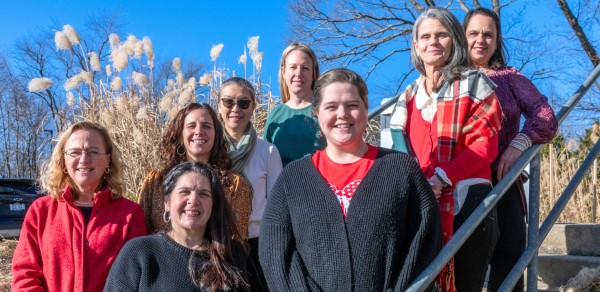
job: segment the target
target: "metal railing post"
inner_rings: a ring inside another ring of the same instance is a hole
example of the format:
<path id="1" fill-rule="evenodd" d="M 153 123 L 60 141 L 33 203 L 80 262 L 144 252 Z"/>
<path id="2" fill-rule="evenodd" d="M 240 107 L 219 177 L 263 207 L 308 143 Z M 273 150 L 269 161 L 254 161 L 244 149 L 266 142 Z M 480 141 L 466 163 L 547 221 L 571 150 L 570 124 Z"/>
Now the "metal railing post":
<path id="1" fill-rule="evenodd" d="M 529 183 L 529 212 L 528 241 L 528 246 L 536 247 L 536 251 L 532 260 L 527 269 L 527 292 L 537 292 L 538 276 L 538 261 L 537 259 L 538 255 L 537 248 L 539 245 L 538 241 L 539 231 L 539 208 L 540 186 L 540 172 L 541 156 L 539 152 L 538 152 L 534 159 L 530 162 L 531 171 Z"/>

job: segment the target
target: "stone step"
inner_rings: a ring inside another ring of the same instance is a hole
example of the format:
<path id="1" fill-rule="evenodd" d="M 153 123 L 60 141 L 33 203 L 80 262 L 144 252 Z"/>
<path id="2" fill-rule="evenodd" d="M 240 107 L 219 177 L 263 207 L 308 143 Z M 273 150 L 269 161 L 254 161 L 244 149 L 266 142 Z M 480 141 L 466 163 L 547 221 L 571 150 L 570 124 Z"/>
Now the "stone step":
<path id="1" fill-rule="evenodd" d="M 600 257 L 565 255 L 556 255 L 540 254 L 538 258 L 538 279 L 547 285 L 547 289 L 554 289 L 566 284 L 570 278 L 574 278 L 583 267 L 596 268 L 600 266 Z"/>
<path id="2" fill-rule="evenodd" d="M 600 224 L 561 224 L 557 223 L 553 227 L 544 241 L 541 246 L 539 252 L 544 254 L 565 255 L 588 256 L 600 256 Z"/>

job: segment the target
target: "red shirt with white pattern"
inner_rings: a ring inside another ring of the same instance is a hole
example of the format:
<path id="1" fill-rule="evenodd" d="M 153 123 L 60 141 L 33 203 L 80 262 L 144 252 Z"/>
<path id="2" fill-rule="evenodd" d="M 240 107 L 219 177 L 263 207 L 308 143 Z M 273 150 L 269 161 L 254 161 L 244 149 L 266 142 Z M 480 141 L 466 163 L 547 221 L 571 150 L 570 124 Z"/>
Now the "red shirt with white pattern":
<path id="1" fill-rule="evenodd" d="M 325 150 L 318 151 L 312 155 L 312 161 L 316 168 L 331 188 L 340 202 L 342 211 L 345 219 L 350 202 L 355 191 L 358 186 L 373 164 L 378 152 L 378 148 L 368 144 L 369 148 L 363 157 L 353 163 L 343 164 L 337 163 L 331 160 L 327 155 Z"/>

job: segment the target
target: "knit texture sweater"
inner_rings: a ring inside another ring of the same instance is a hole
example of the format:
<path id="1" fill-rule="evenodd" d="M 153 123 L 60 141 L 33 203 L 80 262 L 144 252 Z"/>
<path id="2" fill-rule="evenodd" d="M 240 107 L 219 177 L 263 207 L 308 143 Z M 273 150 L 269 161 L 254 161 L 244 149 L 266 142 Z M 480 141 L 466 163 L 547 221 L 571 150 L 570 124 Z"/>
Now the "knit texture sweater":
<path id="1" fill-rule="evenodd" d="M 317 170 L 309 156 L 291 163 L 283 170 L 270 195 L 263 217 L 259 239 L 260 259 L 270 291 L 404 291 L 437 255 L 441 247 L 441 231 L 440 210 L 431 188 L 415 160 L 410 155 L 380 147 L 374 163 L 355 191 L 345 219 L 336 196 Z"/>
<path id="2" fill-rule="evenodd" d="M 164 231 L 160 231 L 156 234 L 138 238 L 126 244 L 123 248 L 110 271 L 104 290 L 106 292 L 121 291 L 206 291 L 194 285 L 188 271 L 188 264 L 193 251 L 177 243 L 168 237 Z M 262 286 L 257 276 L 249 276 L 249 283 L 252 287 L 249 291 L 262 291 Z M 253 263 L 249 259 L 247 264 L 249 275 L 256 275 Z"/>

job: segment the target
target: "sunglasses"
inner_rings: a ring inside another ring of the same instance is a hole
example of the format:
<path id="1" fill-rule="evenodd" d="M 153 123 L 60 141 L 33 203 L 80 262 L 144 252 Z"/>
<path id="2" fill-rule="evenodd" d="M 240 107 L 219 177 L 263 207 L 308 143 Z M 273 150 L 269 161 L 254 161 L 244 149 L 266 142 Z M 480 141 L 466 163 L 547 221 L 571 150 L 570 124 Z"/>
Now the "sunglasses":
<path id="1" fill-rule="evenodd" d="M 241 109 L 248 109 L 252 103 L 254 101 L 250 100 L 239 100 L 237 101 L 233 99 L 222 99 L 222 102 L 225 107 L 226 108 L 230 109 L 231 108 L 235 105 L 237 104 Z"/>

